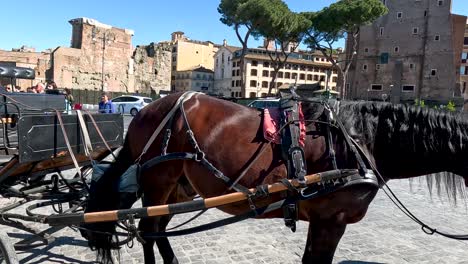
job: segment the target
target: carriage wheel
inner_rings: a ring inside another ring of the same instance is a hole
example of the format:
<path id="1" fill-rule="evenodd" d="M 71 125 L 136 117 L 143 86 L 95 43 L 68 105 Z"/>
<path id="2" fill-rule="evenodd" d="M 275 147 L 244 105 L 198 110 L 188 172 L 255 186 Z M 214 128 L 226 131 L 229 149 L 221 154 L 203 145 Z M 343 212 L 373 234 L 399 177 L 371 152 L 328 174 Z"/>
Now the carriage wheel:
<path id="1" fill-rule="evenodd" d="M 6 233 L 0 233 L 0 263 L 3 264 L 3 263 L 8 264 L 19 264 L 18 260 L 14 247 Z"/>

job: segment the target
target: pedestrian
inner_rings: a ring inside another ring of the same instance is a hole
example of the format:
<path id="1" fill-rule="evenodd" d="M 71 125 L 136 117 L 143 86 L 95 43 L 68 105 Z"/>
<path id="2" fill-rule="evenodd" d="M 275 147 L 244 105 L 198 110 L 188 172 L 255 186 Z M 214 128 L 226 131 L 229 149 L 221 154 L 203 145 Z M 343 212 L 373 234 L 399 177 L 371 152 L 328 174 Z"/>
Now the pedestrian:
<path id="1" fill-rule="evenodd" d="M 108 94 L 107 92 L 103 92 L 101 95 L 101 100 L 99 103 L 99 113 L 116 113 L 115 106 L 109 98 Z"/>
<path id="2" fill-rule="evenodd" d="M 48 90 L 57 90 L 57 86 L 55 82 L 53 81 L 49 81 L 46 88 Z"/>
<path id="3" fill-rule="evenodd" d="M 41 94 L 45 93 L 45 85 L 43 83 L 39 82 L 35 87 L 36 94 L 37 93 Z"/>
<path id="4" fill-rule="evenodd" d="M 67 104 L 66 107 L 67 105 L 67 110 L 70 109 L 70 110 L 73 109 L 74 102 L 74 98 L 72 94 L 70 89 L 68 88 L 66 88 L 64 89 L 65 93 L 65 99 Z"/>

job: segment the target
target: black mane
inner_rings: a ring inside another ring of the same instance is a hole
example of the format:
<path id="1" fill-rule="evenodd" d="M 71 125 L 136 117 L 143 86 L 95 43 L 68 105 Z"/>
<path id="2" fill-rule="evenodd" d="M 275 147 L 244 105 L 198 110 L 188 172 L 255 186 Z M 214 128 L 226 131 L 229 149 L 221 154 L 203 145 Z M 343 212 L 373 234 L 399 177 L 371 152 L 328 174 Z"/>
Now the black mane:
<path id="1" fill-rule="evenodd" d="M 385 133 L 385 140 L 392 144 L 397 144 L 408 147 L 408 151 L 420 153 L 439 151 L 449 154 L 459 153 L 468 149 L 468 120 L 463 119 L 461 115 L 447 111 L 424 108 L 399 104 L 394 104 L 378 102 L 345 102 L 341 103 L 339 110 L 339 117 L 349 131 L 350 135 L 358 139 L 364 144 L 370 144 L 375 142 L 377 133 Z"/>
<path id="2" fill-rule="evenodd" d="M 447 111 L 424 108 L 406 105 L 377 102 L 355 102 L 345 101 L 340 104 L 338 116 L 351 136 L 362 145 L 373 155 L 378 151 L 384 151 L 394 149 L 399 149 L 399 155 L 409 160 L 421 157 L 430 160 L 436 156 L 445 158 L 448 160 L 433 160 L 441 164 L 445 162 L 454 162 L 455 153 L 458 157 L 463 157 L 462 153 L 468 153 L 468 120 L 464 119 L 462 115 Z M 457 193 L 466 199 L 466 194 L 463 179 L 450 172 L 442 172 L 426 176 L 428 189 L 431 193 L 435 184 L 439 197 L 443 188 L 450 200 L 456 203 Z M 399 165 L 395 162 L 394 167 Z"/>

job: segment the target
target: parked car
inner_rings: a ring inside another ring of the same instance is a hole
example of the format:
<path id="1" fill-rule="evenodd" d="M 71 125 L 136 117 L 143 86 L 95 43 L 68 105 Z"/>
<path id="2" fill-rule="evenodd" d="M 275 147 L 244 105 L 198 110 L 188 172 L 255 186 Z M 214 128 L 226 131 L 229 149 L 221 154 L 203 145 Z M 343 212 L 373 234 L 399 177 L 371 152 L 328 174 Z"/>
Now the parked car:
<path id="1" fill-rule="evenodd" d="M 126 114 L 130 114 L 134 116 L 143 108 L 147 105 L 152 102 L 152 99 L 148 97 L 134 96 L 129 95 L 126 95 L 118 97 L 111 99 L 115 106 L 115 109 L 120 113 Z"/>
<path id="2" fill-rule="evenodd" d="M 279 99 L 277 98 L 264 98 L 266 99 L 261 99 L 255 100 L 248 104 L 247 106 L 259 109 L 269 108 L 278 107 L 280 106 Z"/>

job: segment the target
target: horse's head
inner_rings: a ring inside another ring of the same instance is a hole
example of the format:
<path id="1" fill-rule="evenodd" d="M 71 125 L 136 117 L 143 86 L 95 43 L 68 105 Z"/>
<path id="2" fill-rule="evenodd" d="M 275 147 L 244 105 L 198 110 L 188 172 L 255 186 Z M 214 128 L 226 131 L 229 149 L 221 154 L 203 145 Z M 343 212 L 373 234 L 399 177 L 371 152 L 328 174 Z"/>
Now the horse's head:
<path id="1" fill-rule="evenodd" d="M 86 201 L 84 213 L 104 211 L 117 209 L 119 204 L 119 194 L 117 191 L 115 181 L 110 173 L 113 171 L 112 167 L 102 172 L 99 167 L 95 167 L 89 193 L 88 200 Z M 87 223 L 82 225 L 80 232 L 83 237 L 88 240 L 89 248 L 98 250 L 98 254 L 106 254 L 106 252 L 110 254 L 110 249 L 115 248 L 112 244 L 112 238 L 115 231 L 115 222 L 107 222 L 103 223 Z"/>

